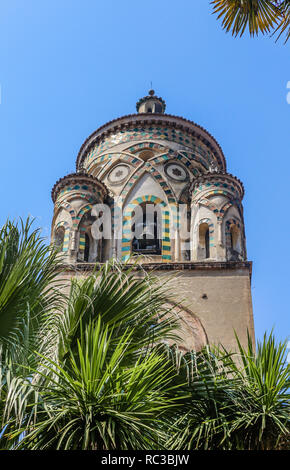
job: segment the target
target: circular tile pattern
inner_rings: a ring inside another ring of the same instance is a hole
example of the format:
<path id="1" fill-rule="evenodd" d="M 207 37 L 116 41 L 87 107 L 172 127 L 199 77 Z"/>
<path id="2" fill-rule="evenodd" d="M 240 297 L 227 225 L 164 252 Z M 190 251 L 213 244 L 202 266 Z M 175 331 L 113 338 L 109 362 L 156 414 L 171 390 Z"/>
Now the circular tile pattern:
<path id="1" fill-rule="evenodd" d="M 130 167 L 124 164 L 120 164 L 118 165 L 117 165 L 109 172 L 108 177 L 109 182 L 113 184 L 121 184 L 128 176 L 130 172 Z"/>
<path id="2" fill-rule="evenodd" d="M 172 179 L 179 182 L 185 181 L 188 177 L 188 174 L 186 170 L 181 165 L 173 163 L 170 163 L 164 166 L 166 167 L 164 168 L 166 175 L 170 177 Z"/>

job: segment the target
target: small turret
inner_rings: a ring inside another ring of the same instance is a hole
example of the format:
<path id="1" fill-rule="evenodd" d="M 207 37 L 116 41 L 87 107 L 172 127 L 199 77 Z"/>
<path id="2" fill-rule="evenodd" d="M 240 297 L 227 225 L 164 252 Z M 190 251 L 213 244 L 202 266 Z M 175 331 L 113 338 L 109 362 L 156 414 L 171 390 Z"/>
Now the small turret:
<path id="1" fill-rule="evenodd" d="M 91 215 L 92 208 L 96 204 L 102 203 L 107 195 L 107 189 L 104 184 L 94 177 L 87 174 L 84 170 L 79 172 L 70 174 L 58 180 L 52 190 L 52 199 L 54 203 L 54 215 L 52 225 L 52 242 L 64 253 L 66 262 L 71 263 L 78 261 L 85 261 L 94 262 L 101 259 L 101 243 L 97 240 L 92 239 L 91 227 L 94 220 Z"/>
<path id="2" fill-rule="evenodd" d="M 136 108 L 138 113 L 145 113 L 164 114 L 166 106 L 165 102 L 162 98 L 155 95 L 155 91 L 151 89 L 150 91 L 149 89 L 148 95 L 140 99 L 136 104 Z"/>

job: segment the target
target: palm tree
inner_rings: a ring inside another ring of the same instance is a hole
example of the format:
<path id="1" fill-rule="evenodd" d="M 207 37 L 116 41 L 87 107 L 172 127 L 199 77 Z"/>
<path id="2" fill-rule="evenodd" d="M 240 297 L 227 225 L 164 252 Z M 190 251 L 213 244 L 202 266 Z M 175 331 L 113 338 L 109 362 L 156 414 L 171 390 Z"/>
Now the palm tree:
<path id="1" fill-rule="evenodd" d="M 236 447 L 244 449 L 267 450 L 278 448 L 279 442 L 289 438 L 290 428 L 290 365 L 286 360 L 287 342 L 276 342 L 272 332 L 269 335 L 265 334 L 263 340 L 257 342 L 257 353 L 254 352 L 250 337 L 248 337 L 248 349 L 242 347 L 237 337 L 238 353 L 242 367 L 232 360 L 230 364 L 230 371 L 239 383 L 234 403 L 234 414 L 231 424 L 231 438 L 236 443 Z"/>
<path id="2" fill-rule="evenodd" d="M 175 314 L 167 307 L 172 299 L 170 293 L 170 282 L 143 271 L 137 261 L 124 264 L 114 260 L 97 266 L 95 271 L 83 280 L 72 279 L 69 295 L 61 294 L 64 285 L 59 276 L 61 257 L 43 242 L 38 231 L 31 231 L 31 222 L 19 226 L 8 221 L 0 232 L 0 413 L 1 422 L 0 447 L 8 449 L 134 449 L 265 449 L 285 447 L 289 441 L 289 388 L 290 366 L 285 363 L 286 345 L 275 342 L 272 334 L 259 343 L 255 354 L 249 338 L 248 350 L 244 349 L 237 339 L 238 355 L 208 347 L 201 351 L 182 354 L 175 345 L 167 346 L 177 339 L 178 326 Z"/>
<path id="3" fill-rule="evenodd" d="M 260 31 L 263 34 L 268 34 L 271 32 L 278 33 L 278 38 L 285 33 L 286 35 L 285 42 L 289 39 L 290 33 L 290 0 L 273 1 L 267 0 L 212 0 L 213 12 L 218 15 L 218 19 L 222 18 L 222 25 L 226 32 L 231 31 L 234 36 L 243 35 L 247 27 L 251 36 L 257 35 Z"/>
<path id="4" fill-rule="evenodd" d="M 57 275 L 60 267 L 58 255 L 43 243 L 36 232 L 31 233 L 31 225 L 28 221 L 19 228 L 10 222 L 5 225 L 1 233 L 2 263 L 1 280 L 2 320 L 0 333 L 2 346 L 1 375 L 1 411 L 2 423 L 1 448 L 52 449 L 142 449 L 162 446 L 167 437 L 163 419 L 170 419 L 182 397 L 174 392 L 173 378 L 177 373 L 164 351 L 166 347 L 165 340 L 173 340 L 176 336 L 176 317 L 164 305 L 171 299 L 164 284 L 160 285 L 158 278 L 141 271 L 137 261 L 131 266 L 112 261 L 96 268 L 95 272 L 83 280 L 72 280 L 70 292 L 66 298 L 58 291 L 64 286 Z M 135 275 L 138 268 L 140 276 Z"/>
<path id="5" fill-rule="evenodd" d="M 40 230 L 32 230 L 32 221 L 28 219 L 25 223 L 20 219 L 20 225 L 7 221 L 0 231 L 0 340 L 2 344 L 9 345 L 9 351 L 11 352 L 15 343 L 23 345 L 32 340 L 35 332 L 39 330 L 39 326 L 43 319 L 42 313 L 47 312 L 59 302 L 61 297 L 58 289 L 57 274 L 57 267 L 61 265 L 57 252 L 53 251 L 46 245 L 40 235 Z M 24 328 L 29 324 L 30 331 Z"/>
<path id="6" fill-rule="evenodd" d="M 63 298 L 59 289 L 61 284 L 58 278 L 58 269 L 61 263 L 61 258 L 57 252 L 50 250 L 40 235 L 40 229 L 32 230 L 32 220 L 28 219 L 25 223 L 21 220 L 18 224 L 8 220 L 0 230 L 0 422 L 3 428 L 9 426 L 11 414 L 20 412 L 19 407 L 20 401 L 12 397 L 17 389 L 18 399 L 21 395 L 23 400 L 22 407 L 26 401 L 24 397 L 29 386 L 23 383 L 23 377 L 29 377 L 28 368 L 37 367 L 37 359 L 33 351 L 35 350 L 42 351 L 47 343 L 48 345 L 53 332 L 49 327 L 49 315 L 52 309 L 60 308 Z M 5 438 L 2 432 L 0 445 L 3 445 Z"/>
<path id="7" fill-rule="evenodd" d="M 30 389 L 29 384 L 23 383 L 23 378 L 30 378 L 30 369 L 37 366 L 37 358 L 34 354 L 34 350 L 42 351 L 49 342 L 53 332 L 49 327 L 49 315 L 52 309 L 60 308 L 63 298 L 60 289 L 61 283 L 58 277 L 58 273 L 61 263 L 61 258 L 57 252 L 51 250 L 45 243 L 40 234 L 40 229 L 32 230 L 33 221 L 28 218 L 24 223 L 21 219 L 19 223 L 7 221 L 0 231 L 0 432 L 3 427 L 7 430 L 11 423 L 11 416 L 20 413 L 20 404 L 22 399 L 21 409 L 26 402 L 26 396 Z M 6 446 L 4 433 L 1 432 L 0 446 Z M 16 394 L 19 399 L 14 399 Z"/>
<path id="8" fill-rule="evenodd" d="M 186 373 L 190 396 L 183 404 L 181 413 L 176 416 L 176 421 L 172 427 L 172 435 L 169 439 L 167 445 L 176 449 L 214 449 L 263 450 L 276 449 L 287 446 L 289 442 L 290 424 L 290 366 L 286 361 L 286 343 L 276 342 L 272 333 L 269 336 L 265 335 L 262 342 L 258 342 L 257 351 L 254 351 L 250 337 L 248 337 L 248 349 L 243 348 L 237 337 L 238 354 L 230 354 L 225 351 L 217 350 L 210 350 L 188 355 L 182 358 L 181 367 Z"/>

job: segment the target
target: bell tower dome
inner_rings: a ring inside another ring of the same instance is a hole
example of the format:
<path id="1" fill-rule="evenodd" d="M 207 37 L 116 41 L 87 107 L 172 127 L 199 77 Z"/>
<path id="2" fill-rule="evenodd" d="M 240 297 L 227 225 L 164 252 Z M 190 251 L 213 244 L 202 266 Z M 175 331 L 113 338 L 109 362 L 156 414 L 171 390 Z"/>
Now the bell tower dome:
<path id="1" fill-rule="evenodd" d="M 148 95 L 140 99 L 136 104 L 136 108 L 138 113 L 145 113 L 164 114 L 166 106 L 165 102 L 162 98 L 155 95 L 155 91 L 153 89 L 149 90 Z"/>

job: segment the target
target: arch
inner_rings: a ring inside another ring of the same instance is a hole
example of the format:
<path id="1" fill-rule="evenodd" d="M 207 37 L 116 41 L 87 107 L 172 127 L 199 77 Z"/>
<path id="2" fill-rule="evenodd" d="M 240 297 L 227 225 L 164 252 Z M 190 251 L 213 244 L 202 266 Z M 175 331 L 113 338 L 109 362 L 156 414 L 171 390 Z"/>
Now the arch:
<path id="1" fill-rule="evenodd" d="M 199 317 L 186 307 L 171 301 L 168 301 L 166 305 L 170 308 L 173 314 L 178 317 L 179 321 L 179 328 L 176 334 L 181 336 L 181 342 L 177 341 L 177 344 L 180 350 L 186 352 L 194 350 L 195 351 L 199 351 L 209 343 L 206 331 Z"/>
<path id="2" fill-rule="evenodd" d="M 98 173 L 98 177 L 100 177 L 109 170 L 113 163 L 117 162 L 119 160 L 129 163 L 135 166 L 136 166 L 136 163 L 143 163 L 143 161 L 139 158 L 135 156 L 133 156 L 126 152 L 122 152 L 118 151 L 119 152 L 112 152 L 108 154 L 104 154 L 99 156 L 91 162 L 89 166 L 87 168 L 88 171 L 92 172 L 95 166 L 99 165 L 100 163 L 104 163 L 104 165 L 100 167 L 100 171 Z"/>
<path id="3" fill-rule="evenodd" d="M 75 218 L 74 226 L 77 227 L 78 227 L 82 218 L 88 211 L 92 209 L 93 205 L 92 204 L 88 204 L 84 206 L 78 211 L 78 212 Z"/>
<path id="4" fill-rule="evenodd" d="M 231 187 L 227 184 L 218 182 L 213 184 L 209 183 L 201 184 L 200 182 L 199 186 L 193 191 L 193 196 L 197 196 L 197 193 L 203 193 L 196 197 L 198 198 L 208 198 L 212 196 L 214 196 L 221 195 L 226 197 L 231 200 L 239 201 L 239 196 L 233 187 Z M 218 188 L 219 186 L 223 186 L 223 189 L 212 189 L 213 185 L 214 186 Z"/>
<path id="5" fill-rule="evenodd" d="M 225 223 L 225 236 L 227 253 L 229 257 L 233 257 L 242 256 L 243 254 L 242 236 L 241 225 L 239 221 L 233 218 L 230 218 Z"/>
<path id="6" fill-rule="evenodd" d="M 198 238 L 198 258 L 201 259 L 206 259 L 210 258 L 209 236 L 209 227 L 207 223 L 202 223 L 199 225 Z"/>
<path id="7" fill-rule="evenodd" d="M 80 261 L 90 262 L 90 259 L 92 244 L 91 234 L 89 232 L 90 227 L 87 225 L 83 225 L 80 227 L 79 236 L 79 244 L 78 257 Z"/>
<path id="8" fill-rule="evenodd" d="M 176 204 L 176 198 L 174 194 L 169 186 L 157 169 L 147 162 L 138 169 L 133 173 L 122 190 L 120 194 L 121 199 L 123 203 L 137 181 L 142 177 L 145 172 L 148 172 L 155 180 L 161 187 L 167 198 L 169 204 Z"/>
<path id="9" fill-rule="evenodd" d="M 167 146 L 152 142 L 148 141 L 142 141 L 140 143 L 127 148 L 126 147 L 126 151 L 131 152 L 129 153 L 134 154 L 138 152 L 139 151 L 146 150 L 146 149 L 154 151 L 158 150 L 162 152 L 167 152 L 171 150 L 167 147 Z"/>
<path id="10" fill-rule="evenodd" d="M 61 251 L 66 252 L 68 251 L 69 245 L 69 232 L 70 230 L 68 222 L 64 221 L 60 221 L 56 226 L 54 232 L 54 243 L 55 241 L 55 237 L 58 230 L 62 229 L 63 231 L 62 244 Z"/>
<path id="11" fill-rule="evenodd" d="M 209 169 L 209 165 L 205 158 L 202 156 L 201 156 L 196 152 L 188 150 L 184 151 L 179 151 L 180 155 L 184 156 L 185 157 L 189 160 L 193 160 L 199 164 L 201 164 L 203 168 L 204 168 L 207 170 Z"/>
<path id="12" fill-rule="evenodd" d="M 159 216 L 159 222 L 161 214 L 155 209 L 148 221 L 147 214 L 147 202 L 139 203 L 139 206 L 142 210 L 142 214 L 139 219 L 135 219 L 132 229 L 134 229 L 135 235 L 132 241 L 132 252 L 149 255 L 161 255 L 161 234 L 159 229 L 158 218 Z M 139 236 L 136 238 L 136 229 Z M 150 234 L 150 239 L 146 236 Z"/>
<path id="13" fill-rule="evenodd" d="M 58 250 L 63 251 L 64 238 L 65 234 L 65 230 L 63 226 L 61 226 L 54 230 L 54 245 Z"/>
<path id="14" fill-rule="evenodd" d="M 205 206 L 216 215 L 218 223 L 219 221 L 220 223 L 222 219 L 222 215 L 216 205 L 211 201 L 207 199 L 201 199 L 197 202 L 200 204 Z"/>
<path id="15" fill-rule="evenodd" d="M 227 212 L 231 207 L 236 206 L 240 214 L 241 206 L 241 205 L 239 201 L 235 200 L 231 200 L 227 202 L 219 209 L 217 207 L 210 199 L 205 198 L 202 196 L 199 200 L 195 202 L 201 204 L 205 206 L 215 214 L 219 223 L 223 223 L 222 222 Z M 221 192 L 217 191 L 215 191 L 214 195 L 226 195 Z"/>
<path id="16" fill-rule="evenodd" d="M 68 201 L 64 200 L 64 201 L 56 203 L 55 205 L 55 209 L 56 209 L 54 218 L 56 218 L 60 209 L 63 209 L 67 211 L 70 215 L 71 216 L 73 225 L 75 224 L 76 214 L 74 209 L 70 203 Z"/>
<path id="17" fill-rule="evenodd" d="M 90 262 L 94 262 L 100 255 L 101 240 L 95 240 L 92 235 L 91 230 L 92 223 L 92 219 L 89 214 L 89 209 L 82 214 L 81 220 L 79 224 L 78 230 L 79 234 L 78 255 L 77 256 L 80 261 Z"/>
<path id="18" fill-rule="evenodd" d="M 85 184 L 81 185 L 77 184 L 72 187 L 67 187 L 62 190 L 57 196 L 56 205 L 60 205 L 64 203 L 69 203 L 68 201 L 78 198 L 86 199 L 90 201 L 91 202 L 90 200 L 94 200 L 97 198 L 101 198 L 102 196 L 101 192 L 97 190 L 96 190 L 94 186 Z M 66 198 L 60 201 L 64 196 Z"/>
<path id="19" fill-rule="evenodd" d="M 207 218 L 200 220 L 197 229 L 197 260 L 205 259 L 209 259 L 211 256 L 211 249 L 214 245 L 213 240 L 214 242 L 214 224 Z"/>
<path id="20" fill-rule="evenodd" d="M 162 244 L 161 251 L 162 261 L 167 262 L 171 261 L 171 250 L 170 227 L 170 213 L 167 204 L 158 197 L 151 195 L 146 195 L 144 196 L 138 197 L 129 203 L 126 210 L 123 215 L 122 244 L 122 260 L 124 261 L 128 260 L 131 254 L 131 246 L 132 242 L 131 238 L 132 226 L 132 215 L 136 206 L 144 203 L 148 203 L 159 204 L 162 208 Z M 130 237 L 128 236 L 130 233 Z"/>

